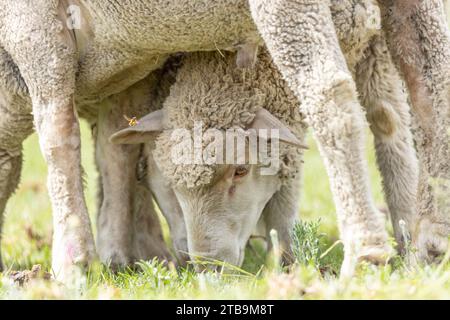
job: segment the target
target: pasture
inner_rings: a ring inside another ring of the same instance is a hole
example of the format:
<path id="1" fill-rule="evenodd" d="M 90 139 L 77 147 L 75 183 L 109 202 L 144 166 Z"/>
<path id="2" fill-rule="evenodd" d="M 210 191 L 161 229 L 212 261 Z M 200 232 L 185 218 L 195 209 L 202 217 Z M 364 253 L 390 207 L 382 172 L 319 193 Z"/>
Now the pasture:
<path id="1" fill-rule="evenodd" d="M 297 226 L 294 235 L 296 244 L 297 260 L 290 273 L 283 272 L 278 265 L 276 255 L 265 256 L 256 239 L 247 250 L 244 266 L 230 274 L 201 273 L 197 274 L 190 270 L 178 270 L 171 266 L 165 266 L 155 261 L 141 261 L 135 268 L 114 273 L 100 265 L 92 266 L 87 277 L 81 276 L 74 279 L 72 286 L 68 287 L 46 279 L 40 272 L 22 287 L 13 280 L 12 271 L 29 270 L 35 265 L 42 265 L 42 271 L 51 272 L 51 211 L 45 183 L 46 177 L 46 168 L 40 152 L 37 138 L 34 134 L 25 142 L 24 168 L 20 186 L 8 205 L 5 216 L 2 246 L 7 271 L 0 276 L 0 299 L 186 299 L 342 299 L 450 299 L 450 267 L 448 254 L 441 264 L 411 269 L 399 257 L 394 258 L 389 265 L 381 266 L 361 265 L 353 279 L 346 281 L 339 280 L 338 276 L 342 255 L 342 246 L 339 242 L 335 212 L 326 173 L 316 147 L 311 137 L 307 140 L 310 148 L 306 153 L 299 213 L 302 223 Z M 86 185 L 86 197 L 95 231 L 97 173 L 93 157 L 93 146 L 88 126 L 83 121 L 82 126 L 83 141 L 82 154 Z M 371 134 L 367 133 L 367 154 L 369 159 L 372 190 L 379 208 L 385 209 L 380 180 L 376 167 Z M 165 238 L 170 241 L 166 226 L 164 222 Z"/>

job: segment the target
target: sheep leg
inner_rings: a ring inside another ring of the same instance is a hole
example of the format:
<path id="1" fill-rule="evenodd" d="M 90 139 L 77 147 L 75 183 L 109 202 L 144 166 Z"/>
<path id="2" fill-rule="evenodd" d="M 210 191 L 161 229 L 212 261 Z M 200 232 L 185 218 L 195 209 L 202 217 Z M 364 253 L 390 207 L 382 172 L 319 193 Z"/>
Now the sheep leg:
<path id="1" fill-rule="evenodd" d="M 103 101 L 97 108 L 99 112 L 96 130 L 96 159 L 101 177 L 101 183 L 100 206 L 98 216 L 98 251 L 102 261 L 115 267 L 128 265 L 136 260 L 149 260 L 155 257 L 168 260 L 172 259 L 162 236 L 161 226 L 153 206 L 153 198 L 146 185 L 146 165 L 142 145 L 118 145 L 110 143 L 109 138 L 113 133 L 123 128 L 127 122 L 123 116 L 139 117 L 147 112 L 153 98 L 152 92 L 159 79 L 158 74 L 153 74 L 123 92 Z"/>
<path id="2" fill-rule="evenodd" d="M 357 98 L 355 85 L 339 46 L 328 2 L 320 0 L 305 0 L 301 1 L 287 0 L 251 0 L 250 4 L 254 20 L 276 64 L 301 103 L 302 112 L 306 115 L 308 124 L 312 127 L 327 169 L 336 205 L 341 234 L 345 249 L 345 256 L 342 272 L 343 277 L 351 275 L 357 260 L 362 259 L 383 264 L 391 253 L 391 249 L 388 243 L 383 216 L 376 209 L 369 189 L 367 164 L 364 158 L 364 115 Z"/>
<path id="3" fill-rule="evenodd" d="M 148 171 L 148 183 L 154 197 L 169 226 L 170 231 L 176 256 L 180 264 L 184 266 L 189 259 L 187 240 L 187 233 L 183 213 L 178 201 L 172 188 L 168 185 L 166 180 L 157 166 L 154 160 L 149 146 L 146 146 L 145 154 L 147 155 Z"/>
<path id="4" fill-rule="evenodd" d="M 412 241 L 418 252 L 417 256 L 420 261 L 432 261 L 446 251 L 450 232 L 450 206 L 448 192 L 450 185 L 450 169 L 449 165 L 450 153 L 450 140 L 448 131 L 450 116 L 450 36 L 443 6 L 441 1 L 404 1 L 380 0 L 384 18 L 384 27 L 388 41 L 389 48 L 396 64 L 403 75 L 411 97 L 413 118 L 416 127 L 415 136 L 419 159 L 419 179 L 418 208 L 419 218 L 415 226 L 412 236 Z"/>
<path id="5" fill-rule="evenodd" d="M 409 242 L 418 218 L 416 204 L 418 185 L 418 162 L 411 130 L 411 119 L 406 95 L 403 93 L 401 80 L 393 64 L 384 39 L 378 35 L 372 41 L 365 53 L 364 58 L 356 67 L 356 80 L 362 103 L 367 111 L 367 118 L 374 135 L 377 161 L 383 180 L 384 191 L 390 214 L 399 251 L 403 253 L 405 244 Z M 401 221 L 405 223 L 405 227 L 401 226 Z"/>
<path id="6" fill-rule="evenodd" d="M 298 200 L 300 185 L 300 178 L 292 178 L 288 184 L 282 186 L 281 190 L 277 192 L 267 204 L 263 212 L 263 214 L 266 230 L 266 238 L 268 239 L 269 247 L 268 249 L 271 250 L 273 245 L 269 239 L 271 239 L 270 234 L 271 230 L 277 230 L 278 235 L 282 252 L 282 260 L 285 265 L 289 265 L 294 262 L 294 258 L 292 250 L 292 232 L 297 219 L 298 209 Z"/>
<path id="7" fill-rule="evenodd" d="M 34 103 L 33 107 L 37 132 L 39 136 L 41 149 L 48 166 L 48 180 L 47 184 L 52 205 L 54 230 L 52 256 L 52 267 L 56 277 L 64 281 L 70 279 L 75 270 L 74 265 L 87 265 L 95 256 L 95 250 L 90 221 L 84 197 L 82 180 L 80 128 L 71 101 L 60 100 L 48 104 L 44 103 Z"/>
<path id="8" fill-rule="evenodd" d="M 53 228 L 52 267 L 56 278 L 69 282 L 76 273 L 79 265 L 87 265 L 96 255 L 89 217 L 84 197 L 82 180 L 80 128 L 74 106 L 75 76 L 75 49 L 58 16 L 57 1 L 41 1 L 35 6 L 30 6 L 23 1 L 17 1 L 2 17 L 6 19 L 14 19 L 18 23 L 8 24 L 7 32 L 0 31 L 3 46 L 19 69 L 29 91 L 32 103 L 35 125 L 39 138 L 40 147 L 48 166 L 48 188 L 53 211 Z M 19 16 L 33 17 L 33 23 L 15 18 Z"/>
<path id="9" fill-rule="evenodd" d="M 97 221 L 98 230 L 97 237 L 97 248 L 100 260 L 104 263 L 113 267 L 121 267 L 129 265 L 134 261 L 133 252 L 133 204 L 137 186 L 136 175 L 137 165 L 140 153 L 140 145 L 113 145 L 108 140 L 110 135 L 120 128 L 120 119 L 125 123 L 121 111 L 110 105 L 100 107 L 97 125 L 96 150 L 96 161 L 101 179 L 101 187 L 102 193 L 100 200 Z"/>
<path id="10" fill-rule="evenodd" d="M 30 112 L 26 113 L 25 109 L 23 113 L 17 113 L 20 109 L 16 107 L 16 103 L 12 101 L 4 101 L 10 99 L 5 99 L 7 95 L 5 92 L 0 92 L 0 111 L 2 115 L 0 119 L 0 241 L 1 239 L 1 230 L 3 222 L 3 215 L 8 199 L 18 186 L 20 178 L 22 163 L 22 143 L 32 131 L 32 118 Z M 0 250 L 0 273 L 3 266 L 1 252 Z"/>
<path id="11" fill-rule="evenodd" d="M 95 250 L 90 221 L 84 197 L 82 179 L 80 130 L 77 117 L 73 108 L 73 102 L 69 99 L 54 100 L 48 104 L 43 101 L 33 103 L 36 128 L 39 138 L 41 149 L 48 166 L 48 179 L 47 184 L 52 205 L 54 230 L 52 256 L 52 267 L 56 277 L 64 281 L 69 280 L 74 273 L 76 265 L 86 265 L 95 257 Z"/>
<path id="12" fill-rule="evenodd" d="M 134 256 L 136 260 L 151 260 L 155 257 L 162 261 L 172 261 L 173 259 L 164 240 L 161 226 L 158 215 L 157 215 L 151 192 L 143 182 L 140 182 L 137 187 L 137 190 L 134 202 L 134 211 L 133 209 L 134 221 L 133 246 Z"/>
<path id="13" fill-rule="evenodd" d="M 3 214 L 7 201 L 18 185 L 20 178 L 22 160 L 21 147 L 16 150 L 6 150 L 0 149 L 0 233 L 3 223 Z M 0 252 L 0 273 L 3 269 L 1 250 Z"/>

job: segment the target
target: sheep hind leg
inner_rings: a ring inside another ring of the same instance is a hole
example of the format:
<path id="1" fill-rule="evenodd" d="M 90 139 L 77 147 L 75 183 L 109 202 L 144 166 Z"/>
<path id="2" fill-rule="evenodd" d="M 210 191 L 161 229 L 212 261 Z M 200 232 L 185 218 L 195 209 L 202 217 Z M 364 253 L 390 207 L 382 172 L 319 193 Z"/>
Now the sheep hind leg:
<path id="1" fill-rule="evenodd" d="M 22 159 L 21 148 L 19 148 L 15 151 L 9 151 L 0 149 L 0 235 L 3 223 L 3 214 L 8 200 L 17 187 L 19 182 L 21 170 Z M 3 269 L 2 256 L 0 250 L 0 273 Z"/>
<path id="2" fill-rule="evenodd" d="M 8 200 L 19 184 L 22 164 L 22 142 L 32 133 L 33 129 L 32 116 L 31 117 L 29 102 L 24 100 L 17 95 L 10 95 L 9 92 L 1 90 L 0 101 L 0 112 L 2 116 L 0 118 L 0 241 L 1 239 L 1 229 L 3 222 L 3 214 Z M 0 272 L 2 267 L 2 260 L 0 251 Z"/>
<path id="3" fill-rule="evenodd" d="M 383 27 L 386 32 L 389 48 L 395 63 L 403 75 L 410 94 L 415 131 L 415 137 L 419 160 L 418 218 L 412 237 L 413 246 L 417 249 L 417 257 L 419 261 L 431 262 L 446 252 L 450 230 L 450 207 L 448 193 L 450 186 L 450 169 L 449 164 L 450 152 L 448 127 L 450 103 L 450 67 L 450 36 L 441 1 L 399 1 L 385 0 L 379 1 L 384 17 L 384 23 Z"/>
<path id="4" fill-rule="evenodd" d="M 97 124 L 97 130 L 95 156 L 100 178 L 100 186 L 101 194 L 97 219 L 97 250 L 100 260 L 107 265 L 115 269 L 130 265 L 134 260 L 132 249 L 133 225 L 133 205 L 136 183 L 136 168 L 139 155 L 139 145 L 123 146 L 112 145 L 107 139 L 114 130 L 112 125 L 115 114 L 110 106 L 103 106 L 99 110 L 99 118 Z"/>
<path id="5" fill-rule="evenodd" d="M 384 39 L 377 35 L 372 41 L 365 53 L 364 58 L 356 67 L 356 81 L 362 102 L 367 111 L 367 118 L 374 136 L 377 159 L 377 163 L 382 176 L 385 196 L 389 209 L 399 251 L 404 253 L 405 244 L 409 242 L 418 217 L 416 203 L 418 188 L 418 162 L 411 130 L 411 122 L 407 97 L 402 91 L 402 85 L 401 80 L 392 62 Z"/>

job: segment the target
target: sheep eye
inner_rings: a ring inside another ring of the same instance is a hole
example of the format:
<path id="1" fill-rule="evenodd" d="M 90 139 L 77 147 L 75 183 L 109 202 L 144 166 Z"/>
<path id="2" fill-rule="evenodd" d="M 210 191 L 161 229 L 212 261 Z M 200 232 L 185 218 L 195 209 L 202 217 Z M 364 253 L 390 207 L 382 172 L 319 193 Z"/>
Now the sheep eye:
<path id="1" fill-rule="evenodd" d="M 249 172 L 248 168 L 243 166 L 240 166 L 235 169 L 234 177 L 236 178 L 240 178 L 246 176 Z"/>

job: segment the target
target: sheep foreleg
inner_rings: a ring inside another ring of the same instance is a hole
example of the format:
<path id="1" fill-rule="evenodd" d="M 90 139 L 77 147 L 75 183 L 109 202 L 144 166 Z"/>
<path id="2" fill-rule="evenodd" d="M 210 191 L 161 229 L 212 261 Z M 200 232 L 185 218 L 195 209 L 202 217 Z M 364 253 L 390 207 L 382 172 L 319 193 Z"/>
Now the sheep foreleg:
<path id="1" fill-rule="evenodd" d="M 355 85 L 339 45 L 329 7 L 327 1 L 317 0 L 305 0 L 301 1 L 285 0 L 268 1 L 260 0 L 251 0 L 250 4 L 256 24 L 276 64 L 301 103 L 302 111 L 306 115 L 308 124 L 312 127 L 328 172 L 335 201 L 341 234 L 345 249 L 345 257 L 341 275 L 348 276 L 353 272 L 354 262 L 361 259 L 381 263 L 386 262 L 391 252 L 382 215 L 375 207 L 369 188 L 367 163 L 364 157 L 364 115 L 357 98 Z"/>

